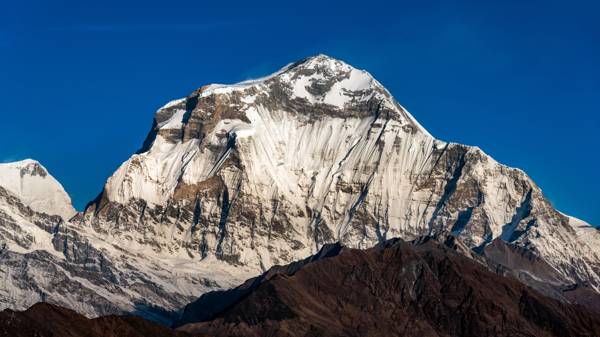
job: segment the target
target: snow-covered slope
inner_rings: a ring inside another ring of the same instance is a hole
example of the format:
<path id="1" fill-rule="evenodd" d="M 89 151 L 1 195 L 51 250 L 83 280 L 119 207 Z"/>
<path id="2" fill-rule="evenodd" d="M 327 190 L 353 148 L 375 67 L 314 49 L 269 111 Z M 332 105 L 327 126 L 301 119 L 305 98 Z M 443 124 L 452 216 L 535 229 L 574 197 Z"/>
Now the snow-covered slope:
<path id="1" fill-rule="evenodd" d="M 156 113 L 152 129 L 141 150 L 122 165 L 108 181 L 102 194 L 85 212 L 80 221 L 127 244 L 150 246 L 155 254 L 184 257 L 197 260 L 213 257 L 231 264 L 261 270 L 307 256 L 327 242 L 340 241 L 352 247 L 368 247 L 391 237 L 409 238 L 449 231 L 477 253 L 484 254 L 488 245 L 496 239 L 528 250 L 549 264 L 552 276 L 536 275 L 568 284 L 588 284 L 598 290 L 600 286 L 599 268 L 600 242 L 586 233 L 595 231 L 589 226 L 578 223 L 556 211 L 531 179 L 522 171 L 501 165 L 478 148 L 436 140 L 368 73 L 322 54 L 292 64 L 265 78 L 233 85 L 213 85 L 202 87 L 187 97 L 168 103 Z"/>
<path id="2" fill-rule="evenodd" d="M 69 222 L 39 214 L 16 187 L 4 187 L 8 202 L 0 205 L 0 245 L 0 262 L 6 286 L 0 290 L 0 303 L 5 307 L 23 308 L 34 300 L 44 299 L 74 308 L 90 316 L 112 312 L 136 312 L 158 320 L 169 319 L 184 303 L 209 290 L 227 287 L 258 274 L 276 264 L 285 264 L 314 254 L 323 244 L 338 241 L 350 247 L 365 248 L 396 236 L 408 240 L 426 236 L 454 235 L 466 254 L 482 257 L 489 265 L 538 288 L 547 287 L 560 298 L 563 290 L 584 287 L 600 290 L 600 237 L 591 226 L 557 212 L 525 172 L 501 165 L 478 148 L 436 140 L 370 74 L 322 54 L 289 65 L 266 78 L 229 85 L 207 85 L 188 96 L 168 103 L 155 113 L 153 126 L 141 149 L 119 167 L 106 183 L 102 194 Z M 71 282 L 65 288 L 52 280 Z"/>
<path id="3" fill-rule="evenodd" d="M 61 185 L 38 161 L 27 159 L 22 161 L 9 163 L 0 164 L 0 185 L 12 193 L 19 196 L 22 202 L 36 211 L 54 215 L 59 215 L 64 218 L 68 219 L 73 216 L 76 212 L 71 203 L 70 198 Z"/>

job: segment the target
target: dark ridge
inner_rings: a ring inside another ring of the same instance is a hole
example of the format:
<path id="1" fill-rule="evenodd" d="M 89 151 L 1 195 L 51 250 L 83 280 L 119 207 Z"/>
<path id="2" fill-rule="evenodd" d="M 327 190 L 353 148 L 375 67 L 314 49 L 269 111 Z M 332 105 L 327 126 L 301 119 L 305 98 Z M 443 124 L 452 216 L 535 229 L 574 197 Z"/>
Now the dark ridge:
<path id="1" fill-rule="evenodd" d="M 198 321 L 208 321 L 213 319 L 221 312 L 231 307 L 249 294 L 260 285 L 277 275 L 282 274 L 288 276 L 292 275 L 305 265 L 313 262 L 338 255 L 342 251 L 342 246 L 338 243 L 324 245 L 318 253 L 306 259 L 289 264 L 285 266 L 276 266 L 259 276 L 248 280 L 238 287 L 226 290 L 209 292 L 204 294 L 197 300 L 187 305 L 181 318 L 175 322 L 174 327 L 182 326 L 187 323 Z"/>
<path id="2" fill-rule="evenodd" d="M 568 304 L 545 296 L 511 277 L 505 277 L 492 272 L 483 264 L 462 255 L 433 239 L 426 239 L 410 243 L 394 238 L 366 251 L 333 246 L 315 257 L 284 267 L 276 267 L 239 287 L 228 291 L 208 293 L 186 307 L 179 330 L 216 336 L 485 336 L 600 336 L 600 318 L 587 308 L 574 304 Z"/>
<path id="3" fill-rule="evenodd" d="M 37 303 L 25 311 L 19 311 L 5 310 L 0 313 L 0 337 L 128 337 L 182 337 L 191 335 L 185 332 L 175 331 L 139 317 L 131 316 L 105 316 L 94 319 L 89 319 L 71 310 L 46 303 Z M 206 336 L 201 334 L 196 334 L 192 336 Z"/>

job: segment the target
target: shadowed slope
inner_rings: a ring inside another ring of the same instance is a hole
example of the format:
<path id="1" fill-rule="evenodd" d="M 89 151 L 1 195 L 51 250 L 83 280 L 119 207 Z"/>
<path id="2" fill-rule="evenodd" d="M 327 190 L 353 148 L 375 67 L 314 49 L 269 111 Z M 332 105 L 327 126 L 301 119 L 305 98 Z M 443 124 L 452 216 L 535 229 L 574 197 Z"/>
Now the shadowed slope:
<path id="1" fill-rule="evenodd" d="M 190 323 L 179 328 L 184 331 L 205 333 L 217 336 L 388 336 L 392 335 L 413 336 L 595 336 L 600 334 L 600 321 L 581 306 L 565 304 L 542 295 L 514 279 L 503 277 L 488 271 L 486 267 L 447 248 L 432 240 L 415 245 L 399 240 L 391 240 L 380 246 L 368 250 L 344 249 L 337 255 L 307 263 L 296 270 L 282 268 L 277 272 L 249 281 L 241 287 L 244 293 L 223 310 L 210 316 L 203 312 L 205 322 Z M 210 298 L 212 303 L 218 302 L 219 293 L 203 295 L 193 306 L 197 309 Z M 186 319 L 191 320 L 190 305 Z M 231 292 L 220 292 L 231 297 Z"/>
<path id="2" fill-rule="evenodd" d="M 106 316 L 94 319 L 88 319 L 74 311 L 46 303 L 38 303 L 25 311 L 19 312 L 8 310 L 0 312 L 0 336 L 21 337 L 131 337 L 159 336 L 164 337 L 177 337 L 190 336 L 186 333 L 173 331 L 168 328 L 138 317 L 130 316 Z"/>

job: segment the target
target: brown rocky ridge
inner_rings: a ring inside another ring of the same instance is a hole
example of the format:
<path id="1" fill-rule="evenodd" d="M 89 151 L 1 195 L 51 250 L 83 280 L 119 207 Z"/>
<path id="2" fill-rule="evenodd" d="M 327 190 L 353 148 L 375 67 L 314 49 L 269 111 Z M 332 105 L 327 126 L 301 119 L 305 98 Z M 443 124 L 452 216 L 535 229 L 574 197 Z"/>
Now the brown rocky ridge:
<path id="1" fill-rule="evenodd" d="M 282 267 L 276 267 L 234 289 L 208 293 L 186 307 L 179 329 L 188 332 L 200 332 L 216 336 L 596 336 L 600 335 L 600 319 L 589 309 L 577 304 L 567 304 L 542 294 L 511 277 L 503 277 L 491 271 L 485 266 L 430 238 L 413 243 L 393 239 L 368 250 L 344 248 L 338 245 L 326 245 L 317 256 Z"/>
<path id="2" fill-rule="evenodd" d="M 142 318 L 133 316 L 120 316 L 112 315 L 89 319 L 69 309 L 46 303 L 39 303 L 24 311 L 3 310 L 0 314 L 0 336 L 5 337 L 124 337 L 144 337 L 148 336 L 175 337 L 190 336 L 186 333 L 174 331 L 168 328 Z M 204 336 L 197 333 L 195 336 Z"/>

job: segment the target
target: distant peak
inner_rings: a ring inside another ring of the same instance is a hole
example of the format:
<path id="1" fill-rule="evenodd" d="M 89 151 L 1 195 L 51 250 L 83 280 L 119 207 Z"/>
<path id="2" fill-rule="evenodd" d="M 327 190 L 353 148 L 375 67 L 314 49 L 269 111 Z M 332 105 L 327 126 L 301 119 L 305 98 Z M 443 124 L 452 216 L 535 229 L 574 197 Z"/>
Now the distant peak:
<path id="1" fill-rule="evenodd" d="M 12 169 L 19 170 L 21 178 L 26 175 L 35 176 L 46 177 L 48 174 L 47 170 L 38 161 L 31 159 L 26 159 L 19 161 L 0 164 L 0 166 L 8 169 Z"/>
<path id="2" fill-rule="evenodd" d="M 16 196 L 26 205 L 36 211 L 54 215 L 59 215 L 66 219 L 74 215 L 75 211 L 72 206 L 70 198 L 62 186 L 57 180 L 53 178 L 45 167 L 37 161 L 32 159 L 27 159 L 19 161 L 0 164 L 0 187 L 4 188 Z"/>

